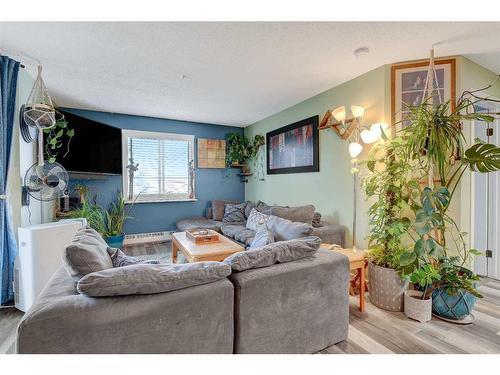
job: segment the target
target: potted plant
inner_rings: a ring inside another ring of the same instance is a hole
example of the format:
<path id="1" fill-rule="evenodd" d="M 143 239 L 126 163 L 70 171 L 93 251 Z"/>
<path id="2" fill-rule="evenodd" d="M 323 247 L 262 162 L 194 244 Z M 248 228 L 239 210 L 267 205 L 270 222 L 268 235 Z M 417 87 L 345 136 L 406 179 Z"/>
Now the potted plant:
<path id="1" fill-rule="evenodd" d="M 403 311 L 403 294 L 408 285 L 407 281 L 401 278 L 402 267 L 400 263 L 400 258 L 407 250 L 408 230 L 411 225 L 411 220 L 407 215 L 419 195 L 418 184 L 413 179 L 414 172 L 412 164 L 406 159 L 406 144 L 402 138 L 396 138 L 390 141 L 384 136 L 385 142 L 375 145 L 370 152 L 366 165 L 369 171 L 369 175 L 363 179 L 362 184 L 368 200 L 373 200 L 368 212 L 370 220 L 369 248 L 368 252 L 369 266 L 370 300 L 375 306 L 392 311 Z"/>
<path id="2" fill-rule="evenodd" d="M 230 133 L 227 138 L 227 154 L 226 158 L 228 164 L 234 167 L 242 167 L 242 172 L 246 174 L 250 173 L 248 162 L 255 158 L 260 147 L 265 144 L 264 137 L 261 135 L 256 135 L 253 139 L 246 137 L 242 134 L 236 133 Z"/>
<path id="3" fill-rule="evenodd" d="M 81 184 L 76 184 L 74 187 L 74 189 L 78 195 L 79 202 L 83 203 L 84 202 L 86 201 L 86 197 L 88 193 L 89 189 L 88 186 Z"/>
<path id="4" fill-rule="evenodd" d="M 462 131 L 462 121 L 467 120 L 479 120 L 489 122 L 494 121 L 491 116 L 474 112 L 474 107 L 476 103 L 462 96 L 458 102 L 455 110 L 451 110 L 449 102 L 435 106 L 428 102 L 409 108 L 410 114 L 409 118 L 411 126 L 404 128 L 402 138 L 406 140 L 408 160 L 416 162 L 427 175 L 427 185 L 421 192 L 420 204 L 414 206 L 415 218 L 413 248 L 401 255 L 400 262 L 403 267 L 417 267 L 423 254 L 429 257 L 429 261 L 439 272 L 439 279 L 431 283 L 433 312 L 439 316 L 454 320 L 460 320 L 467 316 L 473 308 L 476 298 L 481 296 L 475 287 L 475 282 L 480 278 L 467 268 L 472 256 L 480 254 L 476 249 L 468 249 L 465 239 L 465 234 L 448 213 L 454 194 L 466 169 L 483 173 L 500 170 L 500 148 L 494 145 L 478 142 L 465 150 L 465 141 Z"/>

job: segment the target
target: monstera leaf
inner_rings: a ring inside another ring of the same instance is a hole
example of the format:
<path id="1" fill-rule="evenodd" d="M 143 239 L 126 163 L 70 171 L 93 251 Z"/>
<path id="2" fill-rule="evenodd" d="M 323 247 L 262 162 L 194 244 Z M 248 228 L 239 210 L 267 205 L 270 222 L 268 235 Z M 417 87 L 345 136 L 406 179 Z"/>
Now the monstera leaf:
<path id="1" fill-rule="evenodd" d="M 478 172 L 485 173 L 492 172 L 500 170 L 500 147 L 492 144 L 484 143 L 476 143 L 465 152 L 465 157 L 463 161 L 468 164 L 470 169 Z"/>

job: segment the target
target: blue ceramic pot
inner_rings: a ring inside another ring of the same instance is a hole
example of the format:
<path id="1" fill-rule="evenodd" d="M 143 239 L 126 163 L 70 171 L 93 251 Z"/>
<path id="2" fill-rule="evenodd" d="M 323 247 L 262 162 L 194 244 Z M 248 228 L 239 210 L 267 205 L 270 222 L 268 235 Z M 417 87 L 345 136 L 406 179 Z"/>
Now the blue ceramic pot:
<path id="1" fill-rule="evenodd" d="M 124 234 L 123 234 L 115 236 L 110 236 L 105 238 L 105 241 L 110 247 L 122 249 L 125 236 Z"/>
<path id="2" fill-rule="evenodd" d="M 457 320 L 461 320 L 470 314 L 473 309 L 477 299 L 477 297 L 464 290 L 460 290 L 454 295 L 448 294 L 444 289 L 438 288 L 432 293 L 432 309 L 434 314 L 448 319 Z"/>

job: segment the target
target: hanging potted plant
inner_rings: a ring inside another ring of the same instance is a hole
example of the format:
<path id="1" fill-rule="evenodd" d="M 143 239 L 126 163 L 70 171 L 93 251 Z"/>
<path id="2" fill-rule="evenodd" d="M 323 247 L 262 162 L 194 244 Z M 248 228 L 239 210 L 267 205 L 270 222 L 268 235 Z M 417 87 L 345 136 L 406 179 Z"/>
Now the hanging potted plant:
<path id="1" fill-rule="evenodd" d="M 462 121 L 467 120 L 479 120 L 489 122 L 494 121 L 492 116 L 473 112 L 475 103 L 463 96 L 458 102 L 455 110 L 450 110 L 450 102 L 434 105 L 426 101 L 418 106 L 409 107 L 410 114 L 409 119 L 411 125 L 403 129 L 403 137 L 407 143 L 408 159 L 417 163 L 426 172 L 428 182 L 421 194 L 420 204 L 414 210 L 416 216 L 414 245 L 412 249 L 401 256 L 400 262 L 403 267 L 411 267 L 418 263 L 422 253 L 429 254 L 434 265 L 439 271 L 440 278 L 432 284 L 432 305 L 434 314 L 452 320 L 461 320 L 470 314 L 477 297 L 481 296 L 474 286 L 479 277 L 467 268 L 472 257 L 480 254 L 476 249 L 468 249 L 465 239 L 465 235 L 448 212 L 455 193 L 463 175 L 467 169 L 477 172 L 486 173 L 500 170 L 500 148 L 494 145 L 478 142 L 464 151 L 466 145 L 462 130 Z"/>
<path id="2" fill-rule="evenodd" d="M 255 158 L 260 147 L 265 144 L 264 137 L 261 135 L 256 135 L 253 139 L 246 137 L 242 134 L 236 133 L 230 133 L 227 138 L 227 154 L 226 158 L 229 165 L 235 167 L 242 167 L 242 174 L 250 174 L 250 169 L 247 163 Z"/>
<path id="3" fill-rule="evenodd" d="M 380 308 L 392 311 L 403 311 L 403 294 L 408 286 L 408 282 L 401 278 L 402 267 L 400 263 L 401 255 L 406 252 L 405 243 L 409 242 L 408 230 L 411 225 L 411 218 L 407 216 L 419 195 L 418 184 L 412 179 L 414 171 L 412 166 L 405 157 L 406 147 L 404 140 L 400 138 L 396 138 L 390 141 L 383 135 L 386 142 L 374 146 L 370 152 L 366 166 L 371 173 L 361 182 L 368 199 L 375 201 L 370 207 L 368 213 L 370 220 L 369 248 L 368 252 L 369 266 L 370 302 Z"/>

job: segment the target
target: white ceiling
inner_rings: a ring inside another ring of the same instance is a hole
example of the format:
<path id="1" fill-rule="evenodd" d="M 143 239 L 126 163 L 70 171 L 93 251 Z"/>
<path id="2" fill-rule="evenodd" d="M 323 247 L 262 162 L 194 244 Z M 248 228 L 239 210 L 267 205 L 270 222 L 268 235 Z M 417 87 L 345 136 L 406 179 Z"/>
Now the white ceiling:
<path id="1" fill-rule="evenodd" d="M 31 56 L 41 61 L 47 86 L 58 104 L 62 106 L 147 116 L 241 126 L 250 124 L 384 64 L 427 57 L 432 43 L 436 44 L 436 56 L 462 54 L 496 73 L 500 73 L 500 23 L 389 23 L 384 22 L 364 23 L 355 22 L 307 23 L 232 23 L 210 22 L 182 23 L 169 22 L 155 23 L 108 23 L 0 23 L 0 52 L 16 57 L 15 53 Z M 370 48 L 370 54 L 362 58 L 354 58 L 353 51 L 362 45 Z M 20 57 L 26 62 L 30 72 L 35 72 L 31 59 Z"/>

